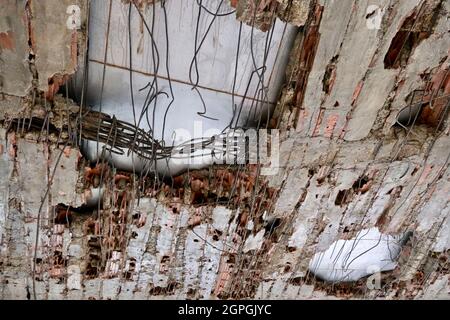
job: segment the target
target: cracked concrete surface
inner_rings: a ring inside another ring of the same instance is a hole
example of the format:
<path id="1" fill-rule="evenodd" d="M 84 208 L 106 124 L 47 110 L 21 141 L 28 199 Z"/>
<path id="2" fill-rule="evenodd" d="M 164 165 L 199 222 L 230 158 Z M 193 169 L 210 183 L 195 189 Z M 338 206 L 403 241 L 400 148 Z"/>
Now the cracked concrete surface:
<path id="1" fill-rule="evenodd" d="M 448 170 L 450 135 L 447 114 L 439 115 L 443 120 L 439 127 L 426 121 L 415 126 L 411 132 L 395 125 L 397 114 L 409 103 L 408 99 L 415 90 L 429 90 L 430 97 L 438 97 L 448 104 L 446 79 L 439 72 L 448 72 L 448 1 L 432 10 L 438 17 L 429 37 L 417 44 L 406 63 L 396 68 L 385 69 L 384 59 L 402 23 L 420 5 L 420 1 L 380 1 L 384 13 L 379 30 L 367 28 L 367 11 L 370 1 L 293 1 L 302 9 L 308 4 L 308 15 L 291 17 L 294 24 L 306 24 L 298 35 L 273 123 L 279 123 L 282 136 L 279 173 L 267 180 L 256 178 L 251 167 L 241 173 L 223 168 L 177 176 L 173 184 L 161 184 L 137 196 L 132 174 L 104 170 L 107 192 L 100 209 L 82 207 L 86 200 L 85 189 L 96 184 L 98 172 L 87 166 L 75 147 L 64 148 L 64 143 L 40 138 L 37 131 L 22 133 L 18 124 L 7 130 L 7 120 L 31 113 L 33 78 L 27 62 L 29 52 L 27 23 L 6 17 L 23 17 L 27 1 L 9 1 L 0 18 L 1 77 L 0 116 L 3 126 L 0 133 L 0 299 L 179 299 L 214 299 L 218 298 L 293 299 L 449 299 L 450 201 L 450 178 Z M 400 254 L 398 268 L 382 275 L 384 286 L 377 290 L 367 290 L 364 279 L 348 285 L 331 285 L 314 279 L 308 272 L 309 261 L 316 252 L 325 250 L 336 240 L 353 238 L 358 231 L 374 227 L 390 235 L 412 230 L 414 236 Z M 41 97 L 50 91 L 48 79 L 57 74 L 64 76 L 72 73 L 77 63 L 83 60 L 81 47 L 75 60 L 73 54 L 73 32 L 57 25 L 64 23 L 66 2 L 53 6 L 47 1 L 32 1 L 37 78 L 34 113 L 45 118 L 45 102 Z M 57 105 L 65 102 L 56 95 L 53 104 L 48 102 L 56 128 L 63 128 Z M 57 10 L 50 24 L 46 24 L 46 15 Z M 52 24 L 53 38 L 44 35 Z M 233 194 L 231 190 L 235 182 L 240 192 Z M 13 41 L 7 31 L 14 27 Z M 76 33 L 82 41 L 83 29 Z M 48 185 L 49 191 L 41 207 Z M 250 192 L 257 185 L 256 195 Z"/>

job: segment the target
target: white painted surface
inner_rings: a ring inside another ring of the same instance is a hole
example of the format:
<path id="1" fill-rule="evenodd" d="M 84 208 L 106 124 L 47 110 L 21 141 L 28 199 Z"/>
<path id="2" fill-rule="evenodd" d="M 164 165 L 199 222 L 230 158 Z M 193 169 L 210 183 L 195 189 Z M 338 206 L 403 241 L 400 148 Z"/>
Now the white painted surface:
<path id="1" fill-rule="evenodd" d="M 261 247 L 264 240 L 265 229 L 261 229 L 256 235 L 251 234 L 247 239 L 244 245 L 243 252 L 246 253 L 253 250 L 259 250 Z"/>
<path id="2" fill-rule="evenodd" d="M 393 270 L 396 266 L 396 260 L 401 250 L 401 246 L 398 237 L 382 234 L 376 227 L 374 228 L 361 230 L 355 237 L 349 240 L 339 240 L 335 242 L 324 252 L 319 252 L 314 255 L 309 265 L 309 270 L 318 277 L 326 281 L 335 282 L 347 282 L 354 281 L 377 272 Z"/>

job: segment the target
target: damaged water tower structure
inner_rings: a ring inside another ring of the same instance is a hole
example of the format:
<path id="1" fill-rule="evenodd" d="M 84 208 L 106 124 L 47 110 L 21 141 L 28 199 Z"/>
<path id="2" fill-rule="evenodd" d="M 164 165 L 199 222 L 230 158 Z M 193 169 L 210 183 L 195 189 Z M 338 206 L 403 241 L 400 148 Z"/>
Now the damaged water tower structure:
<path id="1" fill-rule="evenodd" d="M 450 1 L 439 0 L 2 0 L 0 15 L 0 299 L 42 300 L 59 299 L 256 299 L 450 299 L 450 129 L 448 108 L 450 103 Z"/>

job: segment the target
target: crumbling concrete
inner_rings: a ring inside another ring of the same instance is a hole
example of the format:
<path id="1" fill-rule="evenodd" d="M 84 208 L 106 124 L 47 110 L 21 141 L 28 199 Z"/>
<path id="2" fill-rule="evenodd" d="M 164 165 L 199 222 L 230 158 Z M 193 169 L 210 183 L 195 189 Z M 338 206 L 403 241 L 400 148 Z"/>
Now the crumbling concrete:
<path id="1" fill-rule="evenodd" d="M 80 110 L 57 95 L 45 103 L 39 98 L 33 109 L 20 113 L 21 117 L 31 113 L 40 119 L 50 119 L 55 131 L 62 130 L 66 136 L 39 137 L 38 130 L 21 130 L 25 121 L 0 130 L 0 298 L 5 299 L 212 299 L 216 298 L 295 299 L 350 299 L 355 298 L 422 299 L 449 298 L 448 272 L 450 241 L 448 150 L 450 144 L 447 108 L 448 104 L 448 2 L 425 1 L 426 10 L 434 19 L 432 31 L 414 45 L 402 61 L 386 67 L 385 56 L 394 49 L 395 39 L 407 20 L 421 5 L 421 1 L 380 1 L 377 10 L 369 9 L 371 2 L 355 0 L 325 1 L 293 1 L 294 6 L 309 12 L 287 19 L 304 26 L 299 33 L 287 72 L 287 79 L 272 124 L 280 126 L 282 139 L 278 174 L 266 180 L 258 177 L 256 168 L 248 166 L 237 168 L 219 167 L 187 173 L 168 181 L 147 180 L 139 190 L 136 177 L 129 173 L 116 171 L 108 166 L 90 166 L 80 157 L 78 148 L 65 146 L 70 115 Z M 314 253 L 325 250 L 336 240 L 353 238 L 358 231 L 373 227 L 390 236 L 412 230 L 414 235 L 401 252 L 398 268 L 381 276 L 383 287 L 369 290 L 365 279 L 350 284 L 330 285 L 314 278 L 307 270 Z M 71 49 L 73 33 L 62 27 L 55 29 L 58 51 L 64 55 L 55 60 L 44 52 L 50 47 L 43 36 L 45 12 L 61 9 L 60 5 L 50 8 L 43 3 L 16 2 L 20 5 L 31 4 L 33 30 L 42 36 L 35 36 L 36 64 L 39 76 L 38 91 L 50 93 L 48 80 L 56 74 L 69 75 L 76 63 Z M 16 110 L 29 107 L 22 99 L 29 94 L 32 76 L 26 63 L 21 73 L 12 69 L 1 69 L 14 80 L 1 88 L 5 98 L 0 101 L 0 120 L 18 118 Z M 421 106 L 432 112 L 420 114 L 425 120 L 407 128 L 396 125 L 397 114 L 413 101 L 412 92 L 422 92 Z M 27 40 L 27 24 L 23 24 L 22 38 L 0 37 L 3 59 L 19 65 L 19 53 L 26 57 L 30 48 L 18 46 L 21 38 Z M 99 186 L 102 175 L 105 195 L 100 206 L 85 207 L 89 190 Z M 55 26 L 64 23 L 62 10 L 55 18 Z M 380 26 L 374 25 L 373 14 L 380 14 Z M 13 44 L 17 52 L 9 55 Z M 6 10 L 19 10 L 14 6 Z"/>
<path id="2" fill-rule="evenodd" d="M 25 7 L 27 0 L 20 1 L 4 1 L 0 15 L 0 68 L 1 72 L 0 83 L 1 93 L 24 97 L 31 88 L 33 76 L 30 71 L 28 62 L 30 51 L 28 41 L 28 25 L 26 22 Z"/>

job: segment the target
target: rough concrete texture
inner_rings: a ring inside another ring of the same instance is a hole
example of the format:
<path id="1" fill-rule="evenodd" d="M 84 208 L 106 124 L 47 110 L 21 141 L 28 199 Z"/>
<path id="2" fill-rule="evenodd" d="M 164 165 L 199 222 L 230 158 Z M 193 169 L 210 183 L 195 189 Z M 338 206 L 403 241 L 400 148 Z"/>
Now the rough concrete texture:
<path id="1" fill-rule="evenodd" d="M 379 30 L 367 27 L 366 10 L 370 3 L 366 1 L 346 1 L 334 2 L 322 1 L 323 12 L 320 24 L 318 46 L 301 99 L 290 98 L 291 90 L 288 84 L 280 101 L 278 117 L 282 128 L 287 129 L 281 148 L 290 155 L 281 157 L 282 179 L 278 179 L 270 186 L 282 188 L 273 214 L 286 220 L 285 240 L 278 243 L 273 249 L 265 279 L 257 291 L 265 298 L 285 296 L 293 298 L 301 295 L 303 286 L 311 285 L 305 270 L 312 253 L 325 250 L 335 239 L 347 239 L 363 227 L 379 226 L 382 231 L 392 234 L 408 230 L 415 231 L 412 248 L 406 250 L 401 264 L 393 273 L 396 279 L 389 279 L 382 290 L 367 290 L 362 283 L 359 291 L 354 289 L 346 292 L 347 297 L 394 298 L 449 297 L 448 282 L 442 290 L 442 276 L 448 272 L 447 265 L 449 242 L 448 228 L 449 220 L 448 173 L 449 147 L 448 114 L 440 113 L 440 127 L 420 117 L 413 129 L 394 126 L 398 113 L 411 103 L 411 93 L 426 97 L 430 91 L 434 92 L 436 112 L 439 99 L 448 107 L 448 97 L 445 93 L 448 70 L 448 3 L 440 1 L 377 2 L 384 13 Z M 421 41 L 412 40 L 405 45 L 396 48 L 392 41 L 405 24 L 405 20 L 412 14 L 417 14 L 417 23 L 409 28 L 423 33 Z M 294 55 L 290 72 L 297 85 L 304 80 L 304 71 L 297 71 L 295 58 L 299 55 L 302 62 L 302 52 Z M 386 58 L 393 50 L 403 51 L 410 48 L 408 53 L 396 53 L 401 61 L 394 67 L 386 66 Z M 440 89 L 431 89 L 440 70 L 446 70 L 440 78 Z M 299 47 L 306 41 L 308 33 L 306 28 L 306 35 L 300 34 Z M 325 286 L 325 290 L 343 296 L 342 289 L 331 290 Z M 305 171 L 310 174 L 305 191 Z M 427 100 L 416 99 L 426 108 Z M 341 19 L 336 19 L 336 12 L 340 12 Z M 287 264 L 292 271 L 284 272 Z"/>
<path id="2" fill-rule="evenodd" d="M 57 82 L 64 83 L 63 77 L 75 72 L 77 65 L 77 60 L 80 32 L 79 32 L 85 19 L 84 14 L 86 1 L 81 0 L 45 1 L 37 1 L 29 0 L 30 4 L 29 8 L 31 17 L 30 23 L 33 40 L 33 51 L 36 56 L 35 61 L 36 70 L 38 77 L 38 81 L 37 85 L 39 89 L 47 92 L 51 98 L 56 90 L 52 86 L 58 86 Z"/>
<path id="3" fill-rule="evenodd" d="M 0 71 L 1 69 L 0 86 L 1 92 L 4 93 L 19 96 L 25 96 L 31 88 L 32 76 L 28 60 L 29 55 L 28 34 L 28 25 L 26 22 L 25 6 L 27 1 L 5 1 L 2 5 L 2 9 L 0 15 Z"/>
<path id="4" fill-rule="evenodd" d="M 0 15 L 0 65 L 2 72 L 0 80 L 1 93 L 23 97 L 28 95 L 32 88 L 45 91 L 50 100 L 61 84 L 67 80 L 67 75 L 74 73 L 77 66 L 77 56 L 83 49 L 84 39 L 81 30 L 85 28 L 86 18 L 86 0 L 66 0 L 62 1 L 48 0 L 41 1 L 27 0 L 19 1 L 5 0 Z"/>
<path id="5" fill-rule="evenodd" d="M 76 150 L 51 141 L 37 141 L 36 134 L 20 134 L 20 130 L 0 131 L 0 235 L 1 239 L 0 274 L 0 299 L 142 299 L 165 298 L 212 299 L 216 298 L 297 299 L 449 299 L 450 207 L 449 203 L 450 175 L 448 170 L 450 137 L 447 109 L 448 105 L 448 13 L 450 6 L 447 1 L 378 1 L 378 9 L 368 8 L 373 2 L 356 0 L 328 1 L 312 2 L 305 26 L 299 33 L 287 73 L 287 79 L 273 123 L 279 123 L 282 136 L 279 173 L 266 180 L 256 177 L 255 168 L 219 168 L 186 174 L 175 178 L 173 184 L 149 184 L 138 194 L 133 175 L 117 172 L 108 167 L 87 168 Z M 351 239 L 360 230 L 375 226 L 388 235 L 413 230 L 413 237 L 403 249 L 396 270 L 381 275 L 381 287 L 369 290 L 365 279 L 349 284 L 330 285 L 314 278 L 307 270 L 310 259 L 316 252 L 325 250 L 337 239 Z M 394 126 L 398 113 L 415 102 L 432 115 L 421 114 L 413 127 Z M 96 187 L 102 171 L 107 191 L 100 208 L 83 208 L 91 187 Z M 0 120 L 11 104 L 1 101 Z M 49 62 L 44 74 L 54 74 L 53 64 Z M 382 12 L 379 27 L 373 17 Z M 413 26 L 408 19 L 413 16 L 417 18 Z M 17 95 L 24 95 L 25 86 L 20 90 Z"/>
<path id="6" fill-rule="evenodd" d="M 236 8 L 236 15 L 239 20 L 262 30 L 267 31 L 272 25 L 272 18 L 275 16 L 284 21 L 287 21 L 291 24 L 299 27 L 304 25 L 308 19 L 308 15 L 310 11 L 310 7 L 312 2 L 311 0 L 295 0 L 291 1 L 287 0 L 264 0 L 260 1 L 250 0 L 230 0 L 230 4 Z"/>

